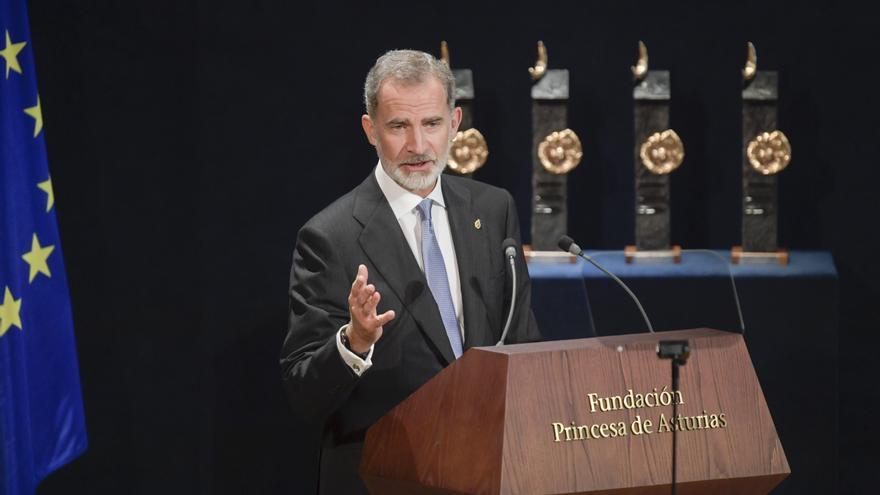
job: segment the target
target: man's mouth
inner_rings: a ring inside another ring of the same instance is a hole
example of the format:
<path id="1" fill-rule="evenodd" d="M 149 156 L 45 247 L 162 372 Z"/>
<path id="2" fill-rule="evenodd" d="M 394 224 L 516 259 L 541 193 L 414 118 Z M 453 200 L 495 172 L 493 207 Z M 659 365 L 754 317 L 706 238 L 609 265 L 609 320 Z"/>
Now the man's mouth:
<path id="1" fill-rule="evenodd" d="M 407 171 L 412 172 L 426 171 L 430 169 L 430 168 L 434 161 L 427 160 L 429 161 L 423 161 L 410 163 L 406 163 L 402 165 Z"/>

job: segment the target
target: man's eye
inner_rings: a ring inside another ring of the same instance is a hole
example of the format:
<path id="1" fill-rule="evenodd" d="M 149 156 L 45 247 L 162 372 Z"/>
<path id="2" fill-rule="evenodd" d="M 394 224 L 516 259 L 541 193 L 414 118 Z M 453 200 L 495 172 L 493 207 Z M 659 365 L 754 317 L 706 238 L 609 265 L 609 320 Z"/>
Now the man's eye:
<path id="1" fill-rule="evenodd" d="M 427 127 L 436 127 L 440 125 L 440 122 L 438 121 L 430 121 L 426 123 Z"/>

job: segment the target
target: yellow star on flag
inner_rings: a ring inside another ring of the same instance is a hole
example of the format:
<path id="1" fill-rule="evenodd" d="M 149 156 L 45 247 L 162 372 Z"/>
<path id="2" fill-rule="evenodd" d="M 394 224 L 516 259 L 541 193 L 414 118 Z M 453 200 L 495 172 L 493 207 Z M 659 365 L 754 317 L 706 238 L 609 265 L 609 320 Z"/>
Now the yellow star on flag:
<path id="1" fill-rule="evenodd" d="M 6 65 L 6 79 L 9 78 L 10 69 L 20 74 L 23 73 L 16 56 L 21 52 L 27 43 L 26 42 L 12 43 L 8 30 L 5 31 L 5 48 L 0 51 L 0 55 L 5 59 Z"/>
<path id="2" fill-rule="evenodd" d="M 20 315 L 21 299 L 15 300 L 8 286 L 6 286 L 5 289 L 3 304 L 0 304 L 0 338 L 4 335 L 10 327 L 14 325 L 21 330 L 22 326 Z"/>
<path id="3" fill-rule="evenodd" d="M 46 212 L 48 213 L 52 208 L 54 204 L 54 194 L 50 176 L 50 178 L 43 182 L 38 183 L 37 187 L 48 194 L 47 201 Z"/>
<path id="4" fill-rule="evenodd" d="M 43 119 L 41 111 L 41 105 L 39 95 L 37 97 L 37 103 L 35 106 L 24 109 L 24 112 L 35 119 L 35 125 L 33 137 L 36 138 L 42 129 L 43 127 Z"/>
<path id="5" fill-rule="evenodd" d="M 41 273 L 50 278 L 51 274 L 47 262 L 48 258 L 54 250 L 54 245 L 42 247 L 40 244 L 36 234 L 34 232 L 32 240 L 32 248 L 30 252 L 24 254 L 22 257 L 30 266 L 29 277 L 29 283 L 32 283 L 37 274 Z"/>

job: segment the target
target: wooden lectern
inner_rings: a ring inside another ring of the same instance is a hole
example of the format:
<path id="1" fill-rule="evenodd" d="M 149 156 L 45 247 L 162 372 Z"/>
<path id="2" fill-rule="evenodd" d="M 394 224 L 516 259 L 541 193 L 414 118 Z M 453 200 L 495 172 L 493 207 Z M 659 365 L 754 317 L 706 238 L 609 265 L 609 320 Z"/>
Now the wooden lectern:
<path id="1" fill-rule="evenodd" d="M 677 428 L 677 477 L 679 494 L 766 494 L 791 472 L 741 334 L 699 329 L 517 345 L 473 348 L 380 419 L 367 433 L 360 471 L 371 494 L 668 494 L 671 481 L 672 428 Z M 670 392 L 671 363 L 657 358 L 656 347 L 659 340 L 688 339 L 691 356 L 681 370 L 680 396 Z M 678 400 L 678 417 L 672 418 L 672 400 Z"/>

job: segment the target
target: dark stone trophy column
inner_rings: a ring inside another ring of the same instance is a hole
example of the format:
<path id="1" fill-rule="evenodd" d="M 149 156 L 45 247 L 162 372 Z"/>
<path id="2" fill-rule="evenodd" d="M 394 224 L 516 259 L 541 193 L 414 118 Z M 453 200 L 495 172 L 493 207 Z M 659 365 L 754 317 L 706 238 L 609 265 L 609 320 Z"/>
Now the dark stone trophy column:
<path id="1" fill-rule="evenodd" d="M 670 233 L 670 187 L 669 174 L 680 165 L 684 157 L 683 144 L 675 131 L 669 128 L 669 113 L 671 90 L 669 71 L 648 70 L 647 47 L 640 40 L 639 45 L 640 54 L 637 65 L 632 68 L 634 78 L 633 101 L 634 105 L 635 209 L 635 246 L 627 246 L 625 250 L 627 262 L 637 258 L 671 258 L 676 262 L 680 261 L 680 246 L 671 246 Z"/>
<path id="2" fill-rule="evenodd" d="M 777 260 L 782 264 L 787 264 L 787 252 L 778 247 L 778 207 L 777 174 L 787 166 L 791 157 L 791 149 L 787 138 L 777 127 L 778 75 L 777 71 L 758 71 L 756 52 L 753 44 L 749 42 L 747 63 L 743 71 L 744 88 L 742 92 L 743 103 L 742 112 L 743 123 L 742 208 L 742 246 L 733 247 L 731 260 L 736 263 L 743 259 L 763 260 Z"/>
<path id="3" fill-rule="evenodd" d="M 543 43 L 538 41 L 538 62 L 528 70 L 535 81 L 531 89 L 533 142 L 532 149 L 533 174 L 531 259 L 553 256 L 544 253 L 559 253 L 567 259 L 569 255 L 559 252 L 557 245 L 559 238 L 567 233 L 567 173 L 578 165 L 582 156 L 582 148 L 578 136 L 567 127 L 567 107 L 569 95 L 569 72 L 563 69 L 547 70 L 547 53 Z"/>
<path id="4" fill-rule="evenodd" d="M 455 80 L 456 89 L 455 93 L 456 103 L 462 110 L 462 119 L 459 126 L 459 130 L 454 138 L 449 154 L 447 171 L 461 176 L 472 177 L 474 172 L 484 165 L 488 156 L 488 148 L 484 137 L 473 125 L 473 105 L 475 93 L 473 82 L 473 75 L 471 69 L 452 69 Z M 447 42 L 443 41 L 441 45 L 441 61 L 451 67 Z"/>

